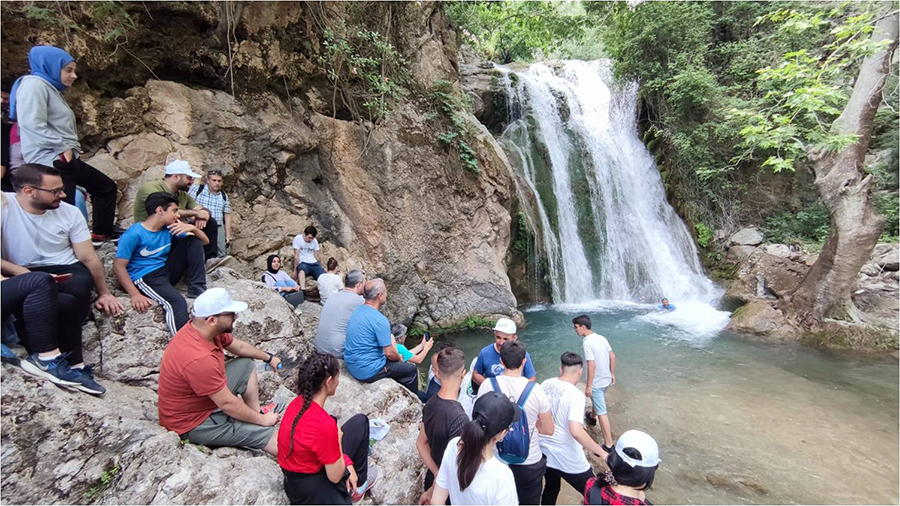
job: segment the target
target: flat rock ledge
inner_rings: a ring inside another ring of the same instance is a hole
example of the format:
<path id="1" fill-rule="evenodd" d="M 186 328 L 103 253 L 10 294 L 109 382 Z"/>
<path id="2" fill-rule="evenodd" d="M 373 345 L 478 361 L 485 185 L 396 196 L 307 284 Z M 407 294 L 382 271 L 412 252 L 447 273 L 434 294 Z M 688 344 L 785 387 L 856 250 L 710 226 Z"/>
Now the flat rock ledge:
<path id="1" fill-rule="evenodd" d="M 85 329 L 86 360 L 96 364 L 95 373 L 108 392 L 100 398 L 64 389 L 34 377 L 7 363 L 0 368 L 2 383 L 0 474 L 4 504 L 54 503 L 70 504 L 287 504 L 281 471 L 275 459 L 260 451 L 225 448 L 213 449 L 188 443 L 159 426 L 155 392 L 160 358 L 169 340 L 159 307 L 144 314 L 134 313 L 126 297 L 122 302 L 129 310 L 118 318 L 99 317 Z M 373 446 L 370 458 L 380 470 L 379 482 L 366 497 L 364 504 L 416 504 L 425 470 L 415 446 L 422 405 L 415 396 L 390 379 L 364 385 L 343 372 L 337 395 L 329 400 L 325 408 L 343 422 L 357 412 L 382 419 L 392 427 L 388 435 Z M 259 370 L 262 395 L 265 400 L 276 394 L 292 398 L 297 376 L 297 364 L 312 351 L 312 340 L 318 320 L 319 305 L 304 302 L 299 316 L 282 298 L 255 281 L 245 280 L 229 269 L 218 269 L 209 285 L 226 287 L 236 299 L 247 301 L 251 308 L 238 319 L 234 335 L 284 357 L 288 368 L 278 373 Z"/>

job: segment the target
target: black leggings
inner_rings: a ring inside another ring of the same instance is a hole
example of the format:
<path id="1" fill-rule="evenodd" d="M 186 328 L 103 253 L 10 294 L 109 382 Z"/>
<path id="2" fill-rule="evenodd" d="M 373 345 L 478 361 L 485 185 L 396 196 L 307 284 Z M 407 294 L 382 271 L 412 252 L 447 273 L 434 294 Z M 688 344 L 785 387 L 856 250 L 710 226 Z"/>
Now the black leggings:
<path id="1" fill-rule="evenodd" d="M 30 270 L 36 272 L 45 272 L 55 274 L 74 274 L 69 280 L 57 284 L 58 291 L 57 304 L 59 319 L 57 338 L 62 351 L 73 351 L 68 360 L 70 364 L 75 365 L 82 362 L 81 344 L 82 340 L 82 326 L 91 313 L 92 293 L 94 282 L 89 270 L 80 261 L 70 265 L 58 266 L 31 267 Z"/>
<path id="2" fill-rule="evenodd" d="M 45 353 L 58 348 L 64 353 L 71 352 L 68 361 L 73 365 L 83 362 L 80 323 L 77 332 L 65 332 L 57 333 L 57 328 L 76 327 L 72 323 L 79 317 L 72 304 L 62 305 L 57 302 L 62 297 L 71 297 L 60 293 L 57 284 L 49 273 L 39 272 L 30 272 L 4 280 L 0 286 L 2 290 L 2 298 L 0 302 L 2 306 L 2 317 L 16 316 L 17 331 L 29 353 Z"/>
<path id="3" fill-rule="evenodd" d="M 110 235 L 113 230 L 117 192 L 116 183 L 102 172 L 78 158 L 74 158 L 69 162 L 58 160 L 53 162 L 53 166 L 60 171 L 66 195 L 65 202 L 74 205 L 76 185 L 83 186 L 91 197 L 93 221 L 92 231 L 97 234 Z"/>
<path id="4" fill-rule="evenodd" d="M 349 476 L 349 471 L 345 471 L 344 477 L 336 484 L 330 481 L 327 476 L 324 466 L 318 473 L 297 473 L 283 469 L 285 492 L 291 504 L 351 504 L 351 497 L 347 489 L 346 481 Z M 357 475 L 357 485 L 361 486 L 367 480 L 369 440 L 369 421 L 367 416 L 363 414 L 356 414 L 347 421 L 341 428 L 343 434 L 341 442 L 344 453 L 350 457 Z"/>
<path id="5" fill-rule="evenodd" d="M 589 479 L 595 476 L 591 467 L 580 473 L 567 473 L 547 466 L 544 477 L 545 482 L 541 500 L 541 505 L 555 505 L 557 500 L 561 485 L 561 479 L 565 479 L 580 495 L 584 495 L 586 485 Z"/>

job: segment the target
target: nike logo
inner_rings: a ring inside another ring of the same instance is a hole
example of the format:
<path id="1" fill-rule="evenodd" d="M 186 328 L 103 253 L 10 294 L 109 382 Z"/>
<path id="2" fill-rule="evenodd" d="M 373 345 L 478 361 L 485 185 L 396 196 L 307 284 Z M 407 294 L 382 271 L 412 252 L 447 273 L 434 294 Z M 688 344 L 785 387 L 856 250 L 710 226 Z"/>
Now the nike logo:
<path id="1" fill-rule="evenodd" d="M 171 246 L 171 244 L 167 244 L 163 246 L 153 250 L 149 250 L 145 247 L 138 253 L 144 257 L 148 257 L 156 254 Z"/>

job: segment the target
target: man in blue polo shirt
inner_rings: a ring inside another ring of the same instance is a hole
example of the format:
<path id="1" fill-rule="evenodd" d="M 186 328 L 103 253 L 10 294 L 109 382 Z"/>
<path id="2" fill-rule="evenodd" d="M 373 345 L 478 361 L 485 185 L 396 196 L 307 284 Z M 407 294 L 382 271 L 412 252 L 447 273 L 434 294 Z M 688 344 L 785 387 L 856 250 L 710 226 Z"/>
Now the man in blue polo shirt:
<path id="1" fill-rule="evenodd" d="M 132 225 L 120 238 L 113 268 L 120 284 L 131 297 L 132 307 L 142 314 L 149 309 L 152 300 L 164 307 L 166 323 L 172 336 L 188 321 L 187 305 L 183 296 L 173 286 L 184 276 L 188 285 L 188 295 L 195 298 L 206 290 L 205 261 L 201 247 L 191 247 L 192 241 L 198 241 L 205 245 L 209 243 L 207 236 L 197 226 L 179 221 L 178 198 L 166 192 L 157 192 L 149 195 L 144 202 L 148 216 L 146 220 Z"/>
<path id="2" fill-rule="evenodd" d="M 495 342 L 484 347 L 479 354 L 472 372 L 472 388 L 476 393 L 482 382 L 489 378 L 502 375 L 505 370 L 501 360 L 499 350 L 505 342 L 517 340 L 517 326 L 510 318 L 500 318 L 493 329 Z M 526 358 L 522 375 L 532 381 L 536 381 L 536 373 L 530 356 L 526 351 Z"/>
<path id="3" fill-rule="evenodd" d="M 353 377 L 365 383 L 371 383 L 384 378 L 391 378 L 407 388 L 421 398 L 418 388 L 418 372 L 415 364 L 404 362 L 391 338 L 391 327 L 389 321 L 380 311 L 386 301 L 387 296 L 384 282 L 380 277 L 367 282 L 364 286 L 364 304 L 356 308 L 351 315 L 347 328 L 347 337 L 344 353 L 344 360 L 348 370 Z"/>

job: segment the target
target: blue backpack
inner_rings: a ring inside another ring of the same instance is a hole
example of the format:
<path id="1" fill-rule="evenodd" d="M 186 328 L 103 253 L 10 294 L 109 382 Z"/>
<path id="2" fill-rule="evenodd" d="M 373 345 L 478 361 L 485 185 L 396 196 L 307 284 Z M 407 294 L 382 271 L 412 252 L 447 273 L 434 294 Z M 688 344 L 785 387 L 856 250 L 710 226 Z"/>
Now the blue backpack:
<path id="1" fill-rule="evenodd" d="M 514 423 L 510 426 L 509 431 L 503 439 L 497 443 L 498 456 L 504 461 L 509 464 L 520 464 L 526 461 L 528 457 L 530 449 L 530 433 L 528 427 L 528 421 L 524 406 L 536 383 L 530 381 L 521 394 L 517 402 L 517 408 L 520 412 L 520 417 L 519 421 Z M 502 393 L 498 382 L 495 377 L 491 377 L 490 380 L 493 387 L 494 391 Z"/>

